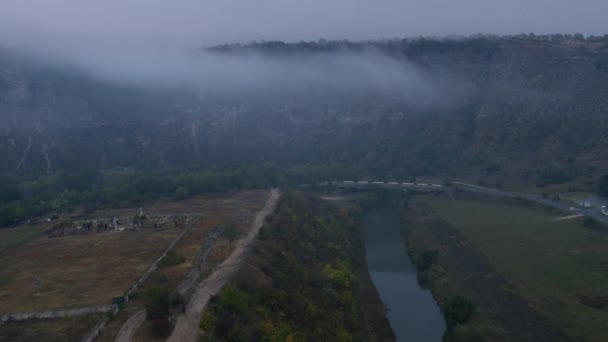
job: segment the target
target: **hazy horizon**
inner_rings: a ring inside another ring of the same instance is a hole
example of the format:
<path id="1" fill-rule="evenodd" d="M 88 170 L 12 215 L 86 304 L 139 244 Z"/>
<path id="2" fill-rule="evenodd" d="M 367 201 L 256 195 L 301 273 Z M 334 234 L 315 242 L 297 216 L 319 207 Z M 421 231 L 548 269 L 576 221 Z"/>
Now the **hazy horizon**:
<path id="1" fill-rule="evenodd" d="M 587 35 L 602 35 L 608 33 L 605 15 L 608 11 L 608 2 L 601 0 L 583 0 L 572 6 L 571 0 L 540 0 L 532 2 L 524 0 L 501 1 L 495 0 L 465 0 L 457 2 L 446 0 L 388 0 L 372 3 L 362 0 L 337 0 L 330 3 L 312 0 L 306 2 L 270 0 L 252 3 L 240 0 L 220 0 L 167 2 L 159 0 L 88 1 L 78 0 L 4 0 L 0 8 L 0 37 L 3 41 L 37 39 L 107 41 L 128 43 L 141 42 L 160 44 L 191 44 L 212 45 L 226 43 L 247 43 L 252 41 L 271 40 L 298 41 L 302 40 L 333 39 L 367 40 L 400 37 L 466 35 L 481 33 L 506 35 L 533 32 L 537 34 L 552 33 L 581 33 Z"/>
<path id="2" fill-rule="evenodd" d="M 305 3 L 288 0 L 269 0 L 253 3 L 237 0 L 182 1 L 169 3 L 161 0 L 112 0 L 101 2 L 86 0 L 4 0 L 0 8 L 0 45 L 31 56 L 44 63 L 66 63 L 79 67 L 95 78 L 136 85 L 169 87 L 184 86 L 206 93 L 216 93 L 239 99 L 245 91 L 252 96 L 321 93 L 341 94 L 362 93 L 386 94 L 411 104 L 427 106 L 467 92 L 467 83 L 444 74 L 424 71 L 404 59 L 398 60 L 379 51 L 366 51 L 360 54 L 349 51 L 335 51 L 315 56 L 296 56 L 279 60 L 258 54 L 222 56 L 208 52 L 191 53 L 205 46 L 227 43 L 247 43 L 251 41 L 276 40 L 292 41 L 326 39 L 368 40 L 398 37 L 468 35 L 479 33 L 502 34 L 561 32 L 599 34 L 606 27 L 603 14 L 608 10 L 608 4 L 598 0 L 586 0 L 574 7 L 566 0 L 538 0 L 533 5 L 524 0 L 504 1 L 463 0 L 457 4 L 447 0 L 386 0 L 374 3 L 362 0 L 337 0 L 331 3 L 312 0 Z"/>

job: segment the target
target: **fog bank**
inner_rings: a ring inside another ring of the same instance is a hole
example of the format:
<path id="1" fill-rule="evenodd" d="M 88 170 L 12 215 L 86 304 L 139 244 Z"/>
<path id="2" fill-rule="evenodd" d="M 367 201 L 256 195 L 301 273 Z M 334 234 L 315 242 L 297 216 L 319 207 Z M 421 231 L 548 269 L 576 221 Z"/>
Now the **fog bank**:
<path id="1" fill-rule="evenodd" d="M 382 97 L 416 106 L 428 106 L 447 100 L 456 92 L 467 88 L 444 75 L 436 74 L 429 70 L 423 70 L 402 58 L 391 57 L 378 50 L 370 48 L 362 51 L 343 49 L 310 53 L 270 54 L 251 47 L 237 52 L 222 52 L 204 49 L 193 44 L 156 44 L 148 42 L 133 42 L 125 43 L 97 41 L 40 39 L 27 42 L 23 41 L 3 44 L 4 48 L 26 55 L 48 66 L 58 65 L 74 67 L 98 80 L 147 88 L 183 88 L 194 91 L 204 97 L 219 97 L 237 100 L 259 98 L 300 97 L 336 97 L 351 96 Z"/>

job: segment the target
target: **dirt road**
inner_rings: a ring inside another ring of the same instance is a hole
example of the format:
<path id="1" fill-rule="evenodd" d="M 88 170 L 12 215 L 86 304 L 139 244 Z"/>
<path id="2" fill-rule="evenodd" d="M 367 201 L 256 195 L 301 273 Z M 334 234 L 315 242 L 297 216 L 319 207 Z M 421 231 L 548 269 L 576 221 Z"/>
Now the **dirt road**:
<path id="1" fill-rule="evenodd" d="M 125 322 L 119 331 L 116 337 L 115 342 L 130 342 L 138 328 L 142 325 L 146 318 L 146 311 L 147 310 L 143 309 L 132 316 Z"/>
<path id="2" fill-rule="evenodd" d="M 267 216 L 274 211 L 280 195 L 279 189 L 272 189 L 269 197 L 263 209 L 256 214 L 252 227 L 247 236 L 246 236 L 239 241 L 235 250 L 214 272 L 199 285 L 187 306 L 185 314 L 180 315 L 178 319 L 172 334 L 167 341 L 171 342 L 194 342 L 198 340 L 199 334 L 199 325 L 201 314 L 204 310 L 210 297 L 218 293 L 222 288 L 236 273 L 244 260 Z"/>

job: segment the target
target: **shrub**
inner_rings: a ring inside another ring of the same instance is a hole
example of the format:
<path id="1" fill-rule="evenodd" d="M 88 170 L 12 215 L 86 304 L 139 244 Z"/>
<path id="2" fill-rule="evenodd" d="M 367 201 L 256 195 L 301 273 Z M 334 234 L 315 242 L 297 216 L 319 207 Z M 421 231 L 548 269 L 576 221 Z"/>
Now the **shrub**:
<path id="1" fill-rule="evenodd" d="M 159 267 L 163 268 L 164 267 L 174 266 L 182 263 L 185 261 L 184 257 L 180 255 L 173 250 L 169 250 L 165 256 L 163 257 L 159 263 Z"/>
<path id="2" fill-rule="evenodd" d="M 173 308 L 178 306 L 184 304 L 184 300 L 180 293 L 176 291 L 175 291 L 171 293 L 170 300 L 170 306 L 173 307 Z"/>
<path id="3" fill-rule="evenodd" d="M 442 308 L 442 311 L 449 330 L 460 324 L 465 324 L 470 318 L 475 311 L 475 306 L 471 299 L 463 296 L 455 296 L 447 301 Z"/>
<path id="4" fill-rule="evenodd" d="M 444 338 L 444 341 L 449 342 L 481 342 L 485 341 L 483 332 L 477 330 L 471 327 L 459 325 L 450 330 L 449 330 Z"/>
<path id="5" fill-rule="evenodd" d="M 437 252 L 428 249 L 424 249 L 418 253 L 414 258 L 414 263 L 418 271 L 420 272 L 428 270 L 437 260 Z"/>
<path id="6" fill-rule="evenodd" d="M 592 228 L 596 226 L 597 225 L 597 221 L 593 218 L 591 217 L 585 216 L 583 220 L 583 225 L 586 227 Z"/>
<path id="7" fill-rule="evenodd" d="M 178 188 L 177 188 L 174 194 L 174 198 L 177 200 L 181 200 L 186 198 L 190 196 L 190 192 L 187 186 L 182 186 Z"/>
<path id="8" fill-rule="evenodd" d="M 153 336 L 158 337 L 163 337 L 168 335 L 171 330 L 169 319 L 170 294 L 166 287 L 155 287 L 146 291 L 144 295 L 147 313 L 147 319 L 152 322 L 151 327 Z"/>
<path id="9" fill-rule="evenodd" d="M 221 229 L 221 236 L 231 241 L 238 239 L 240 234 L 239 234 L 236 223 L 232 222 L 231 222 L 224 224 Z"/>
<path id="10" fill-rule="evenodd" d="M 559 165 L 555 164 L 541 170 L 539 177 L 537 178 L 536 185 L 538 187 L 544 187 L 545 185 L 558 184 L 564 183 L 570 181 L 573 177 L 564 169 Z"/>

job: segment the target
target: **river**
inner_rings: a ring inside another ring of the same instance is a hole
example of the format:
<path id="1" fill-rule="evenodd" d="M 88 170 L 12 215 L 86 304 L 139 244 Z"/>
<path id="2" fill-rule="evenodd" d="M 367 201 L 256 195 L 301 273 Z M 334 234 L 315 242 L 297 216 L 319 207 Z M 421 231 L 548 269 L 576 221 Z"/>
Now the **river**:
<path id="1" fill-rule="evenodd" d="M 441 341 L 445 328 L 445 323 L 442 315 L 429 290 L 422 289 L 418 284 L 416 271 L 406 251 L 405 241 L 400 226 L 400 216 L 397 208 L 393 206 L 386 206 L 370 210 L 365 216 L 362 223 L 365 239 L 366 258 L 370 276 L 382 300 L 388 308 L 387 316 L 398 341 Z"/>

